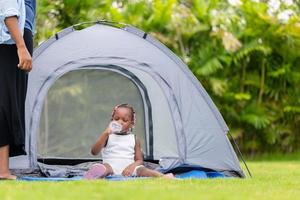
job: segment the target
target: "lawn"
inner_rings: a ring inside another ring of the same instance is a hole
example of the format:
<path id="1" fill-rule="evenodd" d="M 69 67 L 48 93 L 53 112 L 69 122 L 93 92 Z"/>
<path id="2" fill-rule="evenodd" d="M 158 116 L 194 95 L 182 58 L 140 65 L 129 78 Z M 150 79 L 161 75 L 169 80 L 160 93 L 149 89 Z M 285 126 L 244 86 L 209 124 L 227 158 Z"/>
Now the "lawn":
<path id="1" fill-rule="evenodd" d="M 253 174 L 253 178 L 243 179 L 221 179 L 199 180 L 169 180 L 155 179 L 115 182 L 102 180 L 96 181 L 51 182 L 27 182 L 5 181 L 0 182 L 0 200 L 33 199 L 110 199 L 131 199 L 129 200 L 137 199 L 141 200 L 152 199 L 168 199 L 172 200 L 177 199 L 191 200 L 194 199 L 228 199 L 232 200 L 237 199 L 254 199 L 258 200 L 263 199 L 300 199 L 300 161 L 279 160 L 281 161 L 268 160 L 266 161 L 250 161 L 248 164 Z"/>

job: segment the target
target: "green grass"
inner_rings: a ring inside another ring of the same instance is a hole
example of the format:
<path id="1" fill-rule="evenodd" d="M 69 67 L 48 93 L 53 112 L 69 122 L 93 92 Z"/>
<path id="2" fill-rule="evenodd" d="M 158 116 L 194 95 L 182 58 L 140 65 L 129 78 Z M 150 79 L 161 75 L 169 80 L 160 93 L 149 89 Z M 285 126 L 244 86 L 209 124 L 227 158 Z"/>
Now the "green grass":
<path id="1" fill-rule="evenodd" d="M 248 160 L 255 161 L 299 161 L 300 163 L 300 151 L 295 152 L 286 154 L 285 154 L 281 152 L 267 153 L 258 155 L 251 158 L 247 158 Z"/>
<path id="2" fill-rule="evenodd" d="M 141 200 L 154 199 L 168 199 L 172 200 L 177 199 L 189 200 L 196 199 L 228 199 L 232 200 L 237 199 L 254 199 L 258 200 L 263 199 L 300 199 L 300 161 L 252 161 L 248 163 L 254 178 L 244 179 L 232 179 L 188 180 L 169 180 L 155 179 L 115 182 L 102 180 L 94 181 L 53 182 L 26 182 L 4 181 L 0 182 L 0 200 L 33 199 L 110 199 L 127 199 L 132 200 L 137 199 Z"/>

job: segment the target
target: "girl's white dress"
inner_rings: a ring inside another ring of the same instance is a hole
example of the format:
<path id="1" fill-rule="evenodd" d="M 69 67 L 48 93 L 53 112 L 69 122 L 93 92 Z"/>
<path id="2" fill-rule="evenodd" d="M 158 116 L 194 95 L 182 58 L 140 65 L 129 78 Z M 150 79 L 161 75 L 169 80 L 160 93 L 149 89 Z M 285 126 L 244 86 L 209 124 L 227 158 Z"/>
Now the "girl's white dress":
<path id="1" fill-rule="evenodd" d="M 135 154 L 135 135 L 131 133 L 124 135 L 114 134 L 110 134 L 106 145 L 102 150 L 102 155 L 103 163 L 109 164 L 112 168 L 115 176 L 116 175 L 121 175 L 124 169 L 131 164 L 135 162 L 134 158 Z M 142 166 L 137 166 L 134 171 L 133 176 L 136 176 L 136 170 Z"/>

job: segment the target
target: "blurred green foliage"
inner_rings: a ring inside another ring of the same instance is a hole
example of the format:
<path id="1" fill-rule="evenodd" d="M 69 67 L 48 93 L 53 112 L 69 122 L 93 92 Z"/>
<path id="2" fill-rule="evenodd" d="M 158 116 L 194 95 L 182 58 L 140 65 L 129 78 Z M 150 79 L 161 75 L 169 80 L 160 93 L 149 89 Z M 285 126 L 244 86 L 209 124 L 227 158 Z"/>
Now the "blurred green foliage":
<path id="1" fill-rule="evenodd" d="M 189 0 L 184 1 L 170 0 L 129 0 L 125 1 L 111 0 L 38 0 L 38 6 L 36 44 L 40 43 L 62 29 L 81 22 L 99 20 L 107 20 L 130 24 L 144 30 L 165 44 L 185 61 L 191 70 L 204 86 L 221 112 L 231 130 L 233 137 L 237 139 L 244 152 L 252 153 L 277 151 L 290 152 L 300 149 L 300 24 L 300 2 L 293 0 Z"/>

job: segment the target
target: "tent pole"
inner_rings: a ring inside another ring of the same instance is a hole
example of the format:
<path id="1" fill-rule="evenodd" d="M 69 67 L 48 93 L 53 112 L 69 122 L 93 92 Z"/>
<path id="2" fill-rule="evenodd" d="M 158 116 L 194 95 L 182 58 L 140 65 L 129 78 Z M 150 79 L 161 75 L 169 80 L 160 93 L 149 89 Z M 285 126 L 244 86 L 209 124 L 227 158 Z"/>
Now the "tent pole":
<path id="1" fill-rule="evenodd" d="M 240 150 L 239 147 L 236 142 L 232 135 L 231 135 L 229 131 L 228 133 L 230 137 L 233 141 L 235 146 L 236 146 L 236 150 L 237 149 L 240 156 L 249 174 L 252 179 L 252 175 L 246 163 Z"/>
<path id="2" fill-rule="evenodd" d="M 48 109 L 48 97 L 46 97 L 45 100 L 45 113 L 44 111 L 45 115 L 45 140 L 44 147 L 46 150 L 45 154 L 46 153 L 47 155 L 48 145 L 49 129 L 49 119 L 48 114 L 49 116 Z"/>

